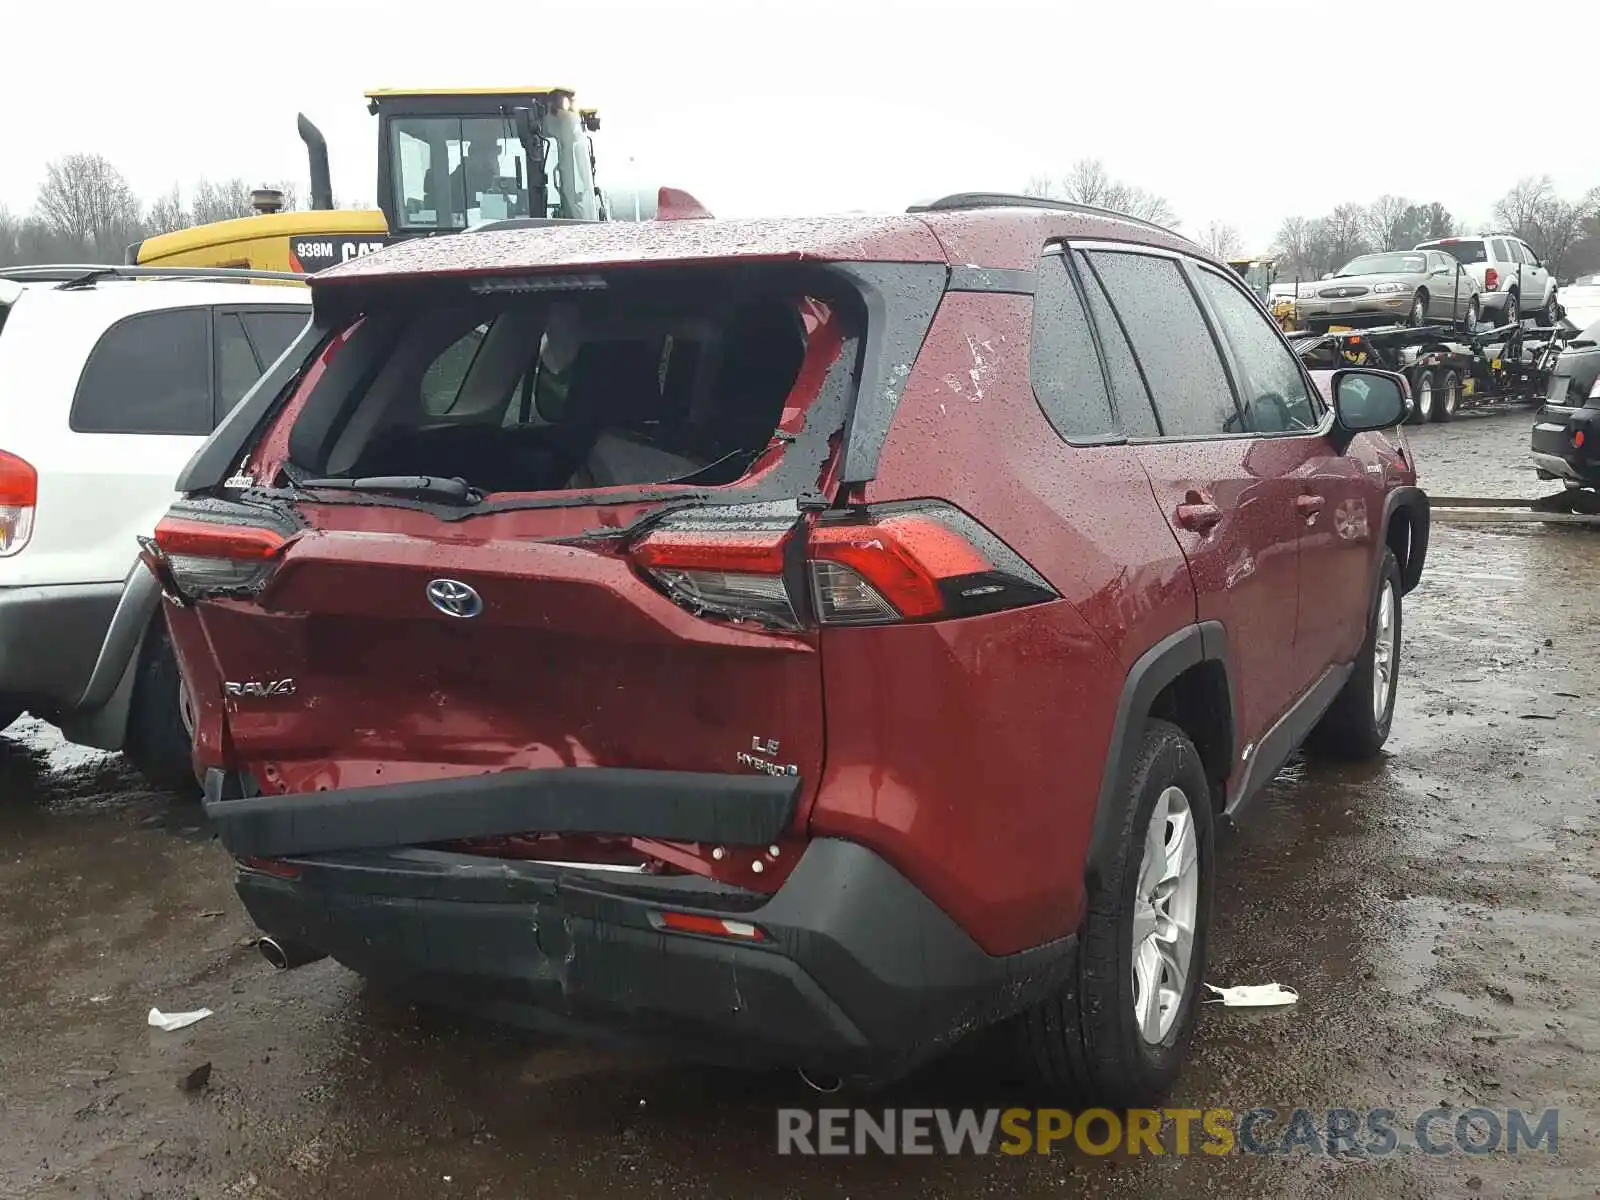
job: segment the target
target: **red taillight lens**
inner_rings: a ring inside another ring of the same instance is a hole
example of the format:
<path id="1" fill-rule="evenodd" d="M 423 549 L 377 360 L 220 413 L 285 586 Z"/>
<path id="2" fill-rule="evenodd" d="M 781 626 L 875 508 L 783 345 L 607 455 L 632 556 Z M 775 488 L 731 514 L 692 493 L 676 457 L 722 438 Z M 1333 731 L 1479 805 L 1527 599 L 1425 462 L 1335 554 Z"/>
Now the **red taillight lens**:
<path id="1" fill-rule="evenodd" d="M 1581 449 L 1585 443 L 1585 433 L 1581 430 L 1576 430 L 1572 436 L 1572 442 L 1575 448 Z"/>
<path id="2" fill-rule="evenodd" d="M 634 544 L 633 558 L 673 600 L 699 615 L 751 621 L 780 629 L 800 629 L 806 616 L 819 625 L 883 624 L 974 615 L 1051 600 L 1057 594 L 1023 559 L 975 520 L 941 502 L 869 508 L 820 520 L 806 535 L 803 567 L 794 540 L 802 535 L 795 515 L 768 528 L 728 530 L 704 519 L 684 526 L 664 525 Z M 808 585 L 809 613 L 797 601 L 790 584 Z"/>
<path id="3" fill-rule="evenodd" d="M 15 455 L 0 450 L 0 558 L 17 554 L 27 543 L 31 536 L 37 499 L 37 473 L 30 463 Z"/>
<path id="4" fill-rule="evenodd" d="M 286 880 L 297 880 L 301 874 L 300 866 L 278 859 L 249 856 L 235 859 L 239 866 L 244 869 Z"/>
<path id="5" fill-rule="evenodd" d="M 176 589 L 190 598 L 209 592 L 251 588 L 270 574 L 287 540 L 279 531 L 250 525 L 202 521 L 170 516 L 158 523 L 152 541 Z"/>
<path id="6" fill-rule="evenodd" d="M 1497 289 L 1499 281 L 1499 274 L 1495 268 L 1490 267 L 1486 269 L 1485 278 L 1485 285 L 1487 289 L 1492 291 Z"/>

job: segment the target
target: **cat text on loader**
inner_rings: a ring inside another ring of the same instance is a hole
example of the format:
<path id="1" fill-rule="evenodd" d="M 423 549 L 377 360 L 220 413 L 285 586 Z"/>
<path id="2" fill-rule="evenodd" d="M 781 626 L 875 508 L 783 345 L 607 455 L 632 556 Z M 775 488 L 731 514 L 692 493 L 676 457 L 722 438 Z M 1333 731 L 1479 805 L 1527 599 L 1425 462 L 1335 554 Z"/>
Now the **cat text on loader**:
<path id="1" fill-rule="evenodd" d="M 252 195 L 258 214 L 153 236 L 128 248 L 127 262 L 143 265 L 239 267 L 312 273 L 404 238 L 459 232 L 497 221 L 591 221 L 608 219 L 606 200 L 596 182 L 593 134 L 600 127 L 596 110 L 578 108 L 572 90 L 563 88 L 382 90 L 367 93 L 370 111 L 378 117 L 377 211 L 334 209 L 326 143 L 318 129 L 302 114 L 297 121 L 310 158 L 310 211 L 282 212 L 282 194 L 264 189 Z M 619 217 L 635 217 L 640 206 L 629 203 Z"/>

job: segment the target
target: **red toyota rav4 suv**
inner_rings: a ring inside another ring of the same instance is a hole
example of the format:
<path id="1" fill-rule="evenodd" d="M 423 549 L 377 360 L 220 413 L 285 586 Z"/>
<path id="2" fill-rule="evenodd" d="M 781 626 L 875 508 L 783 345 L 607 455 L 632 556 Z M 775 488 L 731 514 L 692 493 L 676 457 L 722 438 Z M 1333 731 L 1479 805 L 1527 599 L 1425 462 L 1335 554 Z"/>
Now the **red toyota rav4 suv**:
<path id="1" fill-rule="evenodd" d="M 312 325 L 192 461 L 144 558 L 160 578 L 196 719 L 194 759 L 242 898 L 280 966 L 329 954 L 359 973 L 491 1015 L 572 1029 L 665 1039 L 695 1054 L 882 1079 L 980 1026 L 1007 1021 L 1046 1082 L 1112 1102 L 1146 1098 L 1171 1082 L 1194 1023 L 1213 887 L 1213 838 L 1308 736 L 1334 753 L 1372 756 L 1388 736 L 1399 662 L 1401 600 L 1423 570 L 1430 508 L 1393 428 L 1408 404 L 1397 376 L 1353 369 L 1313 382 L 1255 299 L 1225 267 L 1166 230 L 1094 209 L 975 194 L 887 217 L 511 228 L 410 243 L 318 275 Z"/>

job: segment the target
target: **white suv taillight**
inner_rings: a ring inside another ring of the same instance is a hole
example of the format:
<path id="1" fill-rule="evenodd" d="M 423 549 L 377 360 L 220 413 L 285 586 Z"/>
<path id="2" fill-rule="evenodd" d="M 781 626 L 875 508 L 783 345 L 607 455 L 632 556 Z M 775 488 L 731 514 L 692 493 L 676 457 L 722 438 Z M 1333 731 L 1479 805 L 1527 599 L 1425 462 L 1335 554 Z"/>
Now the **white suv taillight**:
<path id="1" fill-rule="evenodd" d="M 25 547 L 31 536 L 37 499 L 37 473 L 30 463 L 15 455 L 0 450 L 0 558 L 15 555 Z"/>

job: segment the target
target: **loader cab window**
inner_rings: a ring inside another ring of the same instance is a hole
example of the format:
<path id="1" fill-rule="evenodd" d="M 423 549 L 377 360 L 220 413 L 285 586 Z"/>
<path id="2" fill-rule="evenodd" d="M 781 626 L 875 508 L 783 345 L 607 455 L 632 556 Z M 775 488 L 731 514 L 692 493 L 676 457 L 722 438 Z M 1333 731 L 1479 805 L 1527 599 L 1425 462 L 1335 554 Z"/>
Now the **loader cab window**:
<path id="1" fill-rule="evenodd" d="M 544 198 L 530 193 L 539 170 L 531 170 L 518 125 L 512 116 L 476 117 L 406 117 L 393 120 L 391 144 L 395 212 L 402 228 L 413 230 L 463 230 L 488 222 L 518 217 L 543 216 L 595 220 L 597 212 L 588 140 L 576 111 L 552 112 L 539 120 L 537 133 L 543 153 Z"/>
<path id="2" fill-rule="evenodd" d="M 397 118 L 392 126 L 393 184 L 397 191 L 395 210 L 402 226 L 409 229 L 465 229 L 490 221 L 529 215 L 527 157 L 511 118 L 415 118 Z"/>

